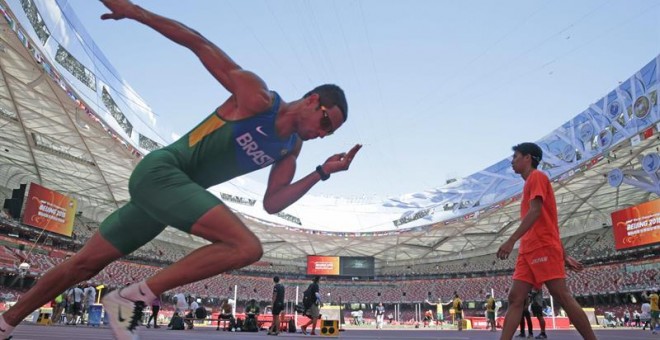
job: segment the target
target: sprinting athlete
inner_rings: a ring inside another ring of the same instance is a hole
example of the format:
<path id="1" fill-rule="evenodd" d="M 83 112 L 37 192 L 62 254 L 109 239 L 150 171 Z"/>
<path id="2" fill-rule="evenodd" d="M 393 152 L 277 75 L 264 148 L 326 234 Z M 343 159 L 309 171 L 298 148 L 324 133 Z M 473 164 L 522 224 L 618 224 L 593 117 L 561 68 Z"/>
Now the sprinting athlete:
<path id="1" fill-rule="evenodd" d="M 101 19 L 130 19 L 150 27 L 170 40 L 191 50 L 219 83 L 231 93 L 230 97 L 196 127 L 173 144 L 149 154 L 137 165 L 129 181 L 130 201 L 105 219 L 97 232 L 76 255 L 47 272 L 20 301 L 0 317 L 0 339 L 6 339 L 23 318 L 74 284 L 89 279 L 115 260 L 134 251 L 156 237 L 168 225 L 205 239 L 211 242 L 147 279 L 106 295 L 102 302 L 110 317 L 110 325 L 117 339 L 134 339 L 143 307 L 167 290 L 248 265 L 260 259 L 263 251 L 259 239 L 215 196 L 208 192 L 206 188 L 267 166 L 271 168 L 263 203 L 265 210 L 270 213 L 279 212 L 298 200 L 316 183 L 327 180 L 333 173 L 347 170 L 362 145 L 357 144 L 349 152 L 335 154 L 296 182 L 292 182 L 296 171 L 296 160 L 304 141 L 329 136 L 343 125 L 347 118 L 348 108 L 344 93 L 337 85 L 320 85 L 301 98 L 287 103 L 255 74 L 243 69 L 219 48 L 197 32 L 178 22 L 151 12 L 126 0 L 102 0 L 111 13 L 102 15 Z"/>

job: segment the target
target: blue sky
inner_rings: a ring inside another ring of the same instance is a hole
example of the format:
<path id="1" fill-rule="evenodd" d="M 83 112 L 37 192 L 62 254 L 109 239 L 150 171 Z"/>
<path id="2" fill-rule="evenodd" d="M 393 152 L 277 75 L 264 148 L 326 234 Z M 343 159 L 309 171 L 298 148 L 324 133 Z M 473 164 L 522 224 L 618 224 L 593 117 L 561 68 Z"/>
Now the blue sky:
<path id="1" fill-rule="evenodd" d="M 136 1 L 139 5 L 189 25 L 217 44 L 244 68 L 254 71 L 287 100 L 294 100 L 319 83 L 336 83 L 345 89 L 349 103 L 349 121 L 331 138 L 306 143 L 299 159 L 297 179 L 311 171 L 333 153 L 347 150 L 355 143 L 365 144 L 350 170 L 314 187 L 311 193 L 347 196 L 395 196 L 440 186 L 450 177 L 465 177 L 511 155 L 510 147 L 520 142 L 537 140 L 588 107 L 660 53 L 660 2 L 652 0 L 610 1 L 339 1 L 280 0 L 170 1 Z M 193 54 L 134 21 L 100 21 L 99 16 L 106 12 L 100 1 L 72 0 L 68 1 L 94 40 L 126 81 L 146 100 L 158 117 L 157 128 L 163 138 L 171 140 L 171 134 L 184 134 L 227 98 L 228 94 L 204 69 Z M 267 172 L 262 171 L 250 176 L 265 183 Z"/>

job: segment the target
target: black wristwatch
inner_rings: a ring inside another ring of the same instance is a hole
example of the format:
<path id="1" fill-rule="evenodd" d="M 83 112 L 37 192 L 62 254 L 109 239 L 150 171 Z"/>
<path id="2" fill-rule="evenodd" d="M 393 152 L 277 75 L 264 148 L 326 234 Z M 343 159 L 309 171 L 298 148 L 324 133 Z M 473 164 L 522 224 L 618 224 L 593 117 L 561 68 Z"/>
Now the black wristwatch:
<path id="1" fill-rule="evenodd" d="M 321 165 L 320 165 L 316 167 L 316 171 L 320 176 L 322 181 L 325 181 L 330 178 L 330 174 L 325 173 Z"/>

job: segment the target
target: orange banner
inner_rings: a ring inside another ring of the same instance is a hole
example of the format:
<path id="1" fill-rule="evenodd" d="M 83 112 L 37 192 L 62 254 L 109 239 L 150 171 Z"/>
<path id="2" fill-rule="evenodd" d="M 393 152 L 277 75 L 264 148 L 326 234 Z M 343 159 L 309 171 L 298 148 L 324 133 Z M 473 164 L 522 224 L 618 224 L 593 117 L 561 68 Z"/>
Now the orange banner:
<path id="1" fill-rule="evenodd" d="M 638 205 L 614 212 L 611 214 L 614 233 L 615 244 L 615 248 L 619 250 L 652 244 L 660 242 L 660 199 L 643 203 Z"/>
<path id="2" fill-rule="evenodd" d="M 77 205 L 77 201 L 74 199 L 31 182 L 28 194 L 27 201 L 23 217 L 23 223 L 32 226 L 56 233 L 71 237 Z"/>
<path id="3" fill-rule="evenodd" d="M 335 256 L 321 256 L 309 255 L 307 258 L 307 275 L 340 275 L 340 266 L 339 257 Z"/>

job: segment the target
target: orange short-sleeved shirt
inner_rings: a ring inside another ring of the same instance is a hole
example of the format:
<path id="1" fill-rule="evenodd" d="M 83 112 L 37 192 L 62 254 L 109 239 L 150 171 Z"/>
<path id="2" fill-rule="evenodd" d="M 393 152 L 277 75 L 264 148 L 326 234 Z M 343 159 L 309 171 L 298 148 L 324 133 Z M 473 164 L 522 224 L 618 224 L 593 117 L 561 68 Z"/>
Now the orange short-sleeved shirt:
<path id="1" fill-rule="evenodd" d="M 523 190 L 523 196 L 521 204 L 521 219 L 525 217 L 530 208 L 530 201 L 538 197 L 542 199 L 542 209 L 539 217 L 528 231 L 522 236 L 520 244 L 519 254 L 523 254 L 528 253 L 543 247 L 555 247 L 562 250 L 562 246 L 559 234 L 556 204 L 553 188 L 547 176 L 542 172 L 538 170 L 533 170 L 525 182 Z"/>

